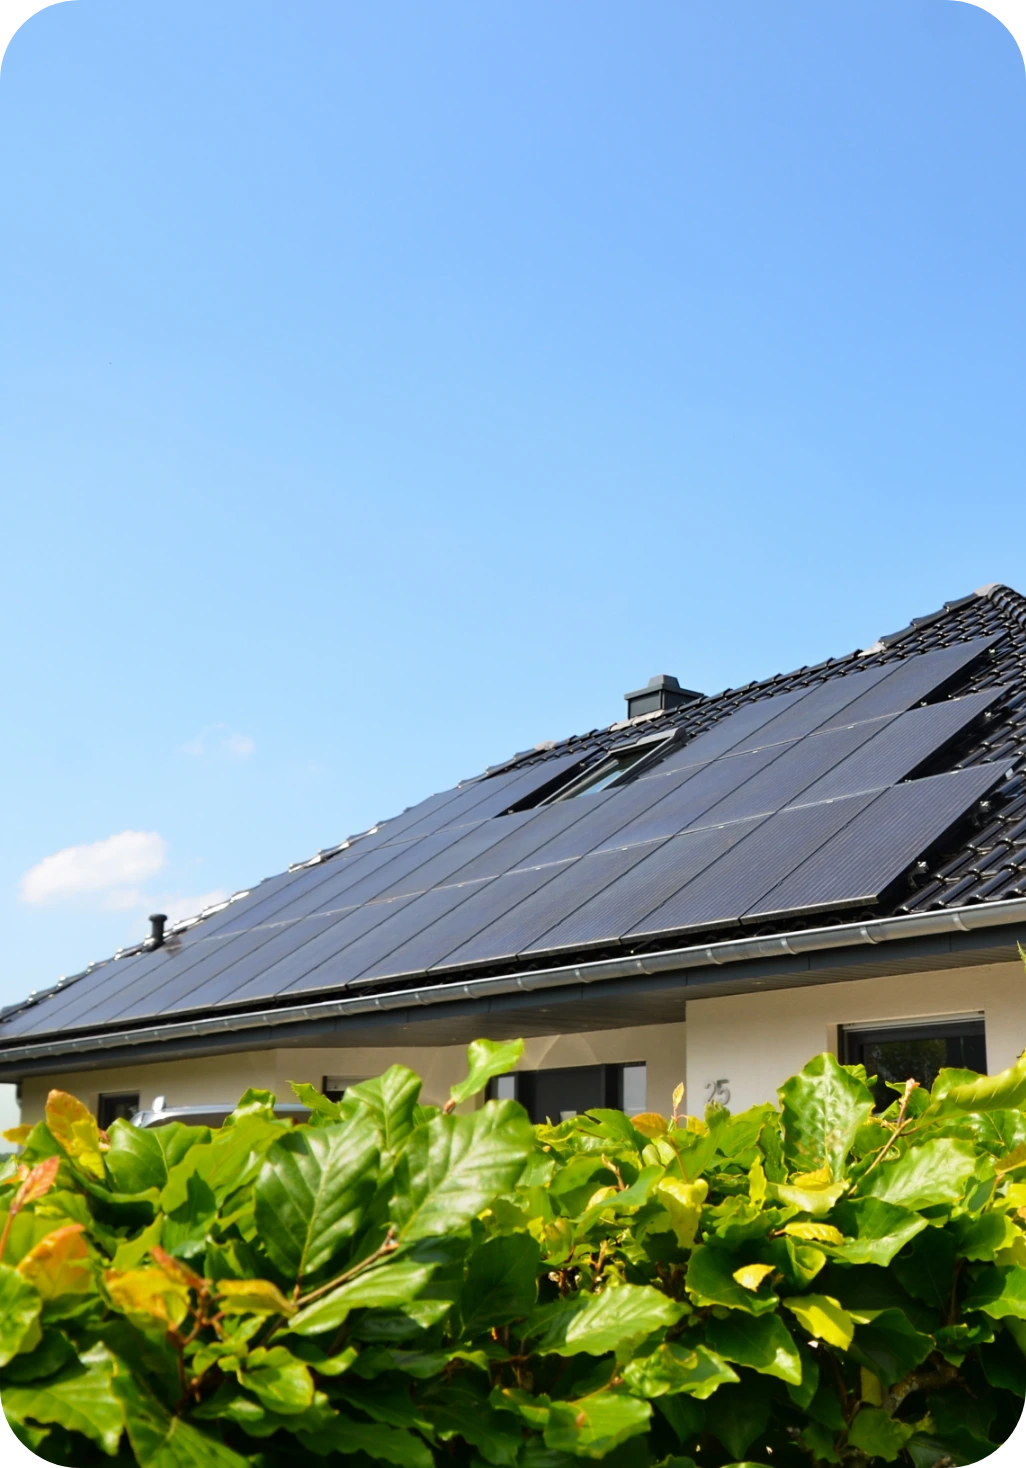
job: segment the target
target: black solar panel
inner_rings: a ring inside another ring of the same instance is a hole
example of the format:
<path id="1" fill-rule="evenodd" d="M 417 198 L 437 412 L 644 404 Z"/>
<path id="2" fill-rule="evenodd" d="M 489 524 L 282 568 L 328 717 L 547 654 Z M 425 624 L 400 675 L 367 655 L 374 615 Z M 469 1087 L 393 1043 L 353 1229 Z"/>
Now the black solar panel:
<path id="1" fill-rule="evenodd" d="M 498 914 L 495 921 L 436 965 L 440 969 L 469 963 L 505 960 L 528 948 L 538 937 L 566 917 L 647 854 L 645 847 L 633 846 L 599 852 L 555 867 L 551 880 L 509 910 Z M 496 884 L 496 898 L 500 897 L 499 880 Z"/>
<path id="2" fill-rule="evenodd" d="M 509 913 L 565 869 L 563 864 L 517 870 L 485 882 L 478 882 L 465 903 L 441 916 L 407 942 L 366 967 L 354 985 L 380 981 L 390 976 L 421 973 L 440 963 L 455 949 L 473 940 L 479 932 L 495 923 L 502 916 Z"/>
<path id="3" fill-rule="evenodd" d="M 788 874 L 875 799 L 876 795 L 861 795 L 830 802 L 779 811 L 756 825 L 752 831 L 627 933 L 630 938 L 688 929 L 698 930 L 737 922 L 772 885 Z"/>
<path id="4" fill-rule="evenodd" d="M 985 765 L 893 786 L 875 798 L 870 808 L 757 900 L 746 913 L 747 920 L 763 919 L 776 913 L 850 905 L 874 900 L 1005 775 L 1003 766 Z"/>
<path id="5" fill-rule="evenodd" d="M 924 698 L 935 695 L 956 677 L 962 674 L 996 642 L 996 637 L 979 639 L 911 657 L 890 667 L 888 676 L 846 708 L 835 722 L 851 722 L 908 710 Z"/>
<path id="6" fill-rule="evenodd" d="M 808 695 L 809 688 L 802 688 L 771 698 L 766 698 L 744 705 L 683 746 L 677 746 L 659 763 L 658 770 L 666 771 L 713 760 L 730 751 L 746 740 L 783 711 Z"/>
<path id="7" fill-rule="evenodd" d="M 893 784 L 915 773 L 918 768 L 966 730 L 1005 691 L 999 688 L 979 694 L 918 708 L 873 722 L 878 731 L 871 740 L 859 745 L 853 753 L 803 792 L 802 800 L 813 801 Z M 845 732 L 832 730 L 812 736 L 809 745 Z"/>
<path id="8" fill-rule="evenodd" d="M 710 864 L 727 853 L 760 825 L 762 817 L 724 825 L 693 829 L 659 843 L 629 848 L 640 856 L 624 873 L 522 951 L 525 955 L 575 948 L 614 944 L 646 916 Z"/>

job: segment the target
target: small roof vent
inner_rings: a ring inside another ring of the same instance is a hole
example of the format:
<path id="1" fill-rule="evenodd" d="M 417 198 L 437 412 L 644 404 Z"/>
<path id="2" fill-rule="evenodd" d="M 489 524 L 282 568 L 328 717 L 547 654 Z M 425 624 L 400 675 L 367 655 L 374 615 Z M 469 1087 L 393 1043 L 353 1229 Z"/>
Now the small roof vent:
<path id="1" fill-rule="evenodd" d="M 627 702 L 629 719 L 656 712 L 668 711 L 703 698 L 703 693 L 682 688 L 675 676 L 663 674 L 652 677 L 645 688 L 623 695 Z"/>
<path id="2" fill-rule="evenodd" d="M 151 933 L 144 946 L 151 950 L 158 949 L 165 945 L 165 925 L 168 917 L 164 914 L 159 913 L 150 915 Z"/>

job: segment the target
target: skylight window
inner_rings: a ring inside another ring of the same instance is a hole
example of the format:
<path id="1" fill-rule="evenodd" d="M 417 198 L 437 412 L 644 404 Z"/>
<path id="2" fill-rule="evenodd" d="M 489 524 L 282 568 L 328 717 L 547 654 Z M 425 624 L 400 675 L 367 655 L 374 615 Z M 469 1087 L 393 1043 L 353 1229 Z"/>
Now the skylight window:
<path id="1" fill-rule="evenodd" d="M 638 771 L 641 766 L 652 762 L 673 736 L 660 736 L 615 749 L 609 752 L 606 757 L 574 777 L 566 784 L 551 794 L 545 803 L 549 804 L 573 798 L 586 793 L 591 794 L 616 786 Z"/>

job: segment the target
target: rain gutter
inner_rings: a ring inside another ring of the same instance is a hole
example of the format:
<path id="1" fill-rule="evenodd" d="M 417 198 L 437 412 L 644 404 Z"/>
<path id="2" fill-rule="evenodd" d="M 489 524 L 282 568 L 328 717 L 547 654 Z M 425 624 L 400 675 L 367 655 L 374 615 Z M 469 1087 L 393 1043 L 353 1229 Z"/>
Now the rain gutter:
<path id="1" fill-rule="evenodd" d="M 715 943 L 486 977 L 432 983 L 374 993 L 350 994 L 312 1002 L 121 1029 L 107 1029 L 0 1047 L 0 1066 L 6 1069 L 27 1062 L 128 1047 L 172 1044 L 207 1036 L 374 1014 L 479 999 L 662 974 L 684 974 L 691 969 L 808 955 L 831 950 L 914 939 L 965 934 L 1026 921 L 1026 898 L 881 919 Z M 753 981 L 760 987 L 785 987 L 785 981 Z"/>

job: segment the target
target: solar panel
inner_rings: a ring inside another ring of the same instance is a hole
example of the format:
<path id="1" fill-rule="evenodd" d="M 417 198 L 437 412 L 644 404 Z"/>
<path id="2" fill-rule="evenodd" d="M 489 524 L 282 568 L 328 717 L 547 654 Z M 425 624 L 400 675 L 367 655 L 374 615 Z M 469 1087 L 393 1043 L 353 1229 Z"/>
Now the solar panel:
<path id="1" fill-rule="evenodd" d="M 984 765 L 892 786 L 876 797 L 871 807 L 752 904 L 745 917 L 754 920 L 785 912 L 842 906 L 874 900 L 1003 777 L 1004 765 Z"/>
<path id="2" fill-rule="evenodd" d="M 830 837 L 847 824 L 878 796 L 863 795 L 780 811 L 757 824 L 751 832 L 628 932 L 628 938 L 734 924 L 782 876 L 792 871 Z"/>
<path id="3" fill-rule="evenodd" d="M 397 975 L 423 973 L 443 960 L 458 947 L 466 944 L 559 874 L 564 866 L 551 866 L 520 869 L 483 883 L 477 883 L 471 896 L 457 908 L 441 916 L 406 943 L 366 967 L 354 983 L 355 987 Z"/>
<path id="4" fill-rule="evenodd" d="M 711 826 L 690 830 L 659 843 L 629 848 L 639 853 L 639 859 L 609 885 L 521 951 L 526 955 L 599 945 L 609 946 L 690 880 L 751 833 L 763 817 L 722 826 Z"/>
<path id="5" fill-rule="evenodd" d="M 485 888 L 493 886 L 498 879 L 485 879 L 478 883 L 438 888 L 410 899 L 402 898 L 372 905 L 379 909 L 389 909 L 383 922 L 363 936 L 340 946 L 316 968 L 307 966 L 289 982 L 277 981 L 275 993 L 292 994 L 348 983 L 377 964 L 456 907 L 461 907 Z"/>
<path id="6" fill-rule="evenodd" d="M 526 769 L 514 770 L 473 782 L 455 792 L 453 799 L 426 813 L 422 819 L 408 823 L 403 816 L 397 819 L 404 823 L 398 828 L 390 821 L 385 831 L 386 839 L 393 840 L 397 830 L 406 837 L 429 833 L 440 829 L 496 816 L 514 804 L 526 799 L 581 763 L 582 755 L 578 752 L 549 759 Z"/>
<path id="7" fill-rule="evenodd" d="M 635 846 L 626 849 L 618 848 L 596 853 L 557 866 L 551 879 L 530 896 L 502 914 L 468 942 L 457 948 L 436 966 L 436 970 L 473 962 L 482 962 L 511 958 L 605 887 L 645 854 L 644 848 Z"/>
<path id="8" fill-rule="evenodd" d="M 704 813 L 703 824 L 739 819 L 780 809 L 795 802 L 800 796 L 805 804 L 808 787 L 879 735 L 886 719 L 848 726 L 771 747 L 761 753 L 773 755 L 772 759 L 732 792 Z M 855 793 L 847 789 L 835 793 Z"/>
<path id="9" fill-rule="evenodd" d="M 737 745 L 734 752 L 761 747 L 803 737 L 831 722 L 840 719 L 845 723 L 855 722 L 854 715 L 850 720 L 846 712 L 861 697 L 868 696 L 875 687 L 887 679 L 889 670 L 882 665 L 822 682 L 807 690 L 806 697 L 783 711 Z"/>
<path id="10" fill-rule="evenodd" d="M 878 733 L 803 792 L 802 801 L 813 801 L 894 784 L 912 775 L 924 762 L 938 754 L 952 739 L 961 735 L 973 721 L 1003 694 L 1004 689 L 994 688 L 979 694 L 913 709 L 902 714 L 875 721 Z M 839 730 L 814 735 L 808 740 L 809 745 L 844 732 Z"/>
<path id="11" fill-rule="evenodd" d="M 927 696 L 936 695 L 955 678 L 963 673 L 999 639 L 995 637 L 986 637 L 910 657 L 893 665 L 886 665 L 890 670 L 887 677 L 844 710 L 837 721 L 846 723 L 908 710 Z"/>
<path id="12" fill-rule="evenodd" d="M 808 695 L 809 688 L 800 688 L 787 693 L 745 704 L 684 745 L 677 746 L 660 761 L 654 773 L 671 770 L 716 759 L 741 743 L 785 709 Z"/>
<path id="13" fill-rule="evenodd" d="M 517 814 L 495 818 L 493 824 L 501 825 L 505 833 L 499 842 L 453 874 L 452 881 L 462 881 L 513 870 L 528 863 L 535 864 L 533 855 L 555 835 L 580 821 L 588 814 L 591 807 L 582 797 Z"/>

